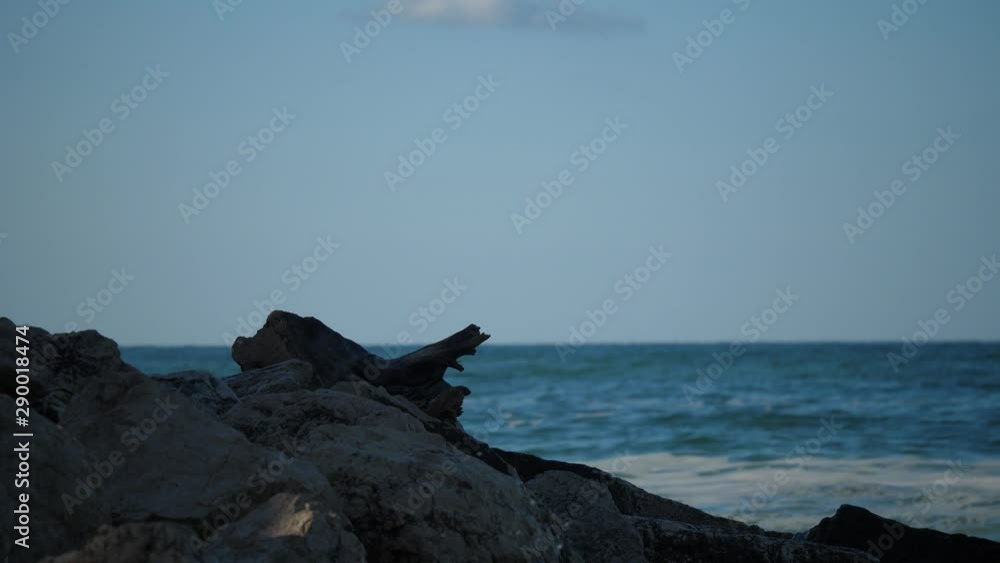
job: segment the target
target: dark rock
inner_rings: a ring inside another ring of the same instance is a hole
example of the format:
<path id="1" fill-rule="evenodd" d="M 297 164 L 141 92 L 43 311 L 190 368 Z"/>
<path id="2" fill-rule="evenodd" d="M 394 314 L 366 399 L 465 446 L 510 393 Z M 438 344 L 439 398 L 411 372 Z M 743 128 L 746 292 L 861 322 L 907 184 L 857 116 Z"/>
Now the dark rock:
<path id="1" fill-rule="evenodd" d="M 58 422 L 64 409 L 73 396 L 98 376 L 139 372 L 135 368 L 122 361 L 117 343 L 93 330 L 69 333 L 51 334 L 41 328 L 31 327 L 28 332 L 31 377 L 30 390 L 33 409 L 54 421 Z M 0 393 L 14 395 L 15 367 L 15 324 L 3 317 L 0 321 Z"/>
<path id="2" fill-rule="evenodd" d="M 90 474 L 97 472 L 82 445 L 58 426 L 45 418 L 32 414 L 28 431 L 34 435 L 23 440 L 29 442 L 29 454 L 28 488 L 16 487 L 15 481 L 17 453 L 11 450 L 18 447 L 18 437 L 11 438 L 13 433 L 23 433 L 26 429 L 14 426 L 15 401 L 9 397 L 0 395 L 0 430 L 4 437 L 5 450 L 0 457 L 0 469 L 3 473 L 0 522 L 4 530 L 0 535 L 0 559 L 14 561 L 28 560 L 19 557 L 29 553 L 32 561 L 44 556 L 61 553 L 80 544 L 101 525 L 110 522 L 111 518 L 107 505 L 97 500 L 82 504 L 66 503 L 63 497 L 68 494 L 71 498 L 77 490 L 86 490 L 85 482 Z M 14 531 L 14 510 L 20 507 L 20 494 L 28 494 L 30 535 L 28 541 L 29 551 L 12 543 L 21 536 Z"/>
<path id="3" fill-rule="evenodd" d="M 516 469 L 521 478 L 527 482 L 548 471 L 563 471 L 600 483 L 606 486 L 621 514 L 626 515 L 669 520 L 707 526 L 711 526 L 749 533 L 762 534 L 766 532 L 758 527 L 749 525 L 736 521 L 714 516 L 679 502 L 657 496 L 610 474 L 592 467 L 580 464 L 548 460 L 531 455 L 494 448 L 494 451 Z M 790 538 L 791 534 L 768 533 L 773 536 Z"/>
<path id="4" fill-rule="evenodd" d="M 305 390 L 311 390 L 326 387 L 315 373 L 312 364 L 298 359 L 291 359 L 267 367 L 248 370 L 241 373 L 223 378 L 223 382 L 227 384 L 238 397 L 242 397 Z"/>
<path id="5" fill-rule="evenodd" d="M 563 561 L 581 561 L 585 563 L 645 563 L 642 539 L 629 521 L 619 511 L 606 487 L 600 483 L 565 471 L 547 471 L 530 480 L 527 485 L 534 499 L 555 515 L 557 523 L 553 528 L 553 534 L 564 548 Z"/>
<path id="6" fill-rule="evenodd" d="M 372 356 L 363 347 L 344 337 L 313 317 L 302 317 L 282 311 L 275 311 L 269 314 L 265 324 L 254 336 L 237 338 L 232 347 L 232 358 L 245 371 L 264 368 L 290 360 L 297 359 L 310 363 L 325 387 L 338 382 L 355 380 L 363 370 L 362 364 Z"/>
<path id="7" fill-rule="evenodd" d="M 861 550 L 880 558 L 881 563 L 1000 563 L 1000 543 L 959 534 L 949 534 L 925 528 L 915 528 L 877 515 L 865 509 L 849 505 L 842 505 L 832 517 L 826 518 L 804 535 L 807 540 L 823 544 L 847 547 Z"/>
<path id="8" fill-rule="evenodd" d="M 208 372 L 202 371 L 182 371 L 154 377 L 158 383 L 189 398 L 193 403 L 207 413 L 215 417 L 219 417 L 239 401 L 238 397 L 226 383 Z"/>
<path id="9" fill-rule="evenodd" d="M 272 449 L 249 442 L 242 434 L 202 411 L 183 396 L 167 390 L 142 374 L 130 374 L 126 376 L 95 381 L 75 396 L 66 409 L 63 422 L 64 428 L 84 445 L 92 456 L 102 460 L 118 460 L 111 475 L 103 479 L 95 494 L 107 502 L 116 521 L 145 521 L 155 519 L 196 522 L 216 515 L 224 504 L 230 505 L 243 493 L 248 499 L 239 513 L 279 492 L 307 493 L 320 497 L 330 496 L 332 491 L 316 468 Z M 259 474 L 263 468 L 270 474 L 267 481 Z"/>
<path id="10" fill-rule="evenodd" d="M 469 390 L 461 386 L 453 387 L 442 379 L 447 368 L 464 370 L 457 358 L 475 353 L 477 347 L 490 337 L 472 325 L 440 341 L 398 358 L 388 359 L 377 356 L 311 317 L 304 318 L 284 311 L 271 312 L 264 325 L 254 336 L 238 338 L 233 344 L 232 357 L 244 371 L 262 368 L 292 359 L 298 359 L 311 364 L 321 387 L 329 387 L 337 383 L 363 381 L 386 388 L 389 392 L 406 398 L 433 417 L 446 422 L 455 422 L 462 411 L 462 403 Z"/>
<path id="11" fill-rule="evenodd" d="M 748 533 L 733 532 L 727 529 L 656 519 L 629 517 L 634 527 L 641 534 L 645 555 L 649 563 L 863 563 L 875 563 L 878 561 L 859 551 L 851 549 Z"/>

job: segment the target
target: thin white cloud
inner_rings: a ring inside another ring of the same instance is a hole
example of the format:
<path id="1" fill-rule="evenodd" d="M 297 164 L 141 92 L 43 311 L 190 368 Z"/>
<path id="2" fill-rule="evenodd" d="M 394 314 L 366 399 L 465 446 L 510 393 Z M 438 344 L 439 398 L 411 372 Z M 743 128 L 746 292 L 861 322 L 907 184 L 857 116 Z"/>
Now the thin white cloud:
<path id="1" fill-rule="evenodd" d="M 559 0 L 402 0 L 403 10 L 401 17 L 413 23 L 478 27 L 518 27 L 551 30 L 550 19 L 551 14 L 559 14 Z M 599 32 L 640 31 L 643 27 L 642 21 L 632 18 L 612 15 L 593 11 L 584 3 L 578 6 L 571 0 L 565 0 L 566 4 L 576 6 L 575 12 L 557 21 L 557 30 Z M 376 4 L 384 4 L 384 0 L 377 0 Z"/>

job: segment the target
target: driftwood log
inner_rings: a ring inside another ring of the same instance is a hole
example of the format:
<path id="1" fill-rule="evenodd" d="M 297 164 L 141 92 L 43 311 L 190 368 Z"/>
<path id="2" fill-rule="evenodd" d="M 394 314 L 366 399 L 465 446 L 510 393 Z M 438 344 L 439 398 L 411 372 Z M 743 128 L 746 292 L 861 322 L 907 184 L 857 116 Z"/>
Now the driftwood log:
<path id="1" fill-rule="evenodd" d="M 478 326 L 472 325 L 444 339 L 397 358 L 385 358 L 369 352 L 363 347 L 331 329 L 315 318 L 298 316 L 284 311 L 275 311 L 269 315 L 265 324 L 254 336 L 238 338 L 233 344 L 232 357 L 244 372 L 270 366 L 287 360 L 298 359 L 310 363 L 322 385 L 329 387 L 341 382 L 364 381 L 384 388 L 391 393 L 405 397 L 430 416 L 442 421 L 455 423 L 462 412 L 462 401 L 471 391 L 463 386 L 452 386 L 443 379 L 447 368 L 463 371 L 459 358 L 476 353 L 477 347 L 489 338 Z"/>

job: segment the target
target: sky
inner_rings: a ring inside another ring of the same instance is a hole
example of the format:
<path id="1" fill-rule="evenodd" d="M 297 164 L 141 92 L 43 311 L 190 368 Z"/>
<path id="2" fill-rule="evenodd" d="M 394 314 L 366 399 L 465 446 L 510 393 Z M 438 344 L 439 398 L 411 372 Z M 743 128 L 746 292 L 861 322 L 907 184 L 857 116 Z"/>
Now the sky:
<path id="1" fill-rule="evenodd" d="M 536 2 L 528 0 L 438 0 L 266 3 L 194 2 L 70 2 L 40 16 L 44 2 L 4 2 L 0 8 L 2 95 L 0 239 L 0 315 L 54 331 L 96 329 L 125 345 L 223 345 L 240 332 L 256 330 L 271 306 L 314 317 L 360 343 L 430 342 L 476 322 L 498 343 L 898 341 L 924 329 L 934 340 L 1000 340 L 1000 278 L 988 264 L 1000 251 L 999 196 L 995 177 L 1000 5 L 994 2 L 855 0 L 816 3 L 791 0 L 632 1 Z"/>

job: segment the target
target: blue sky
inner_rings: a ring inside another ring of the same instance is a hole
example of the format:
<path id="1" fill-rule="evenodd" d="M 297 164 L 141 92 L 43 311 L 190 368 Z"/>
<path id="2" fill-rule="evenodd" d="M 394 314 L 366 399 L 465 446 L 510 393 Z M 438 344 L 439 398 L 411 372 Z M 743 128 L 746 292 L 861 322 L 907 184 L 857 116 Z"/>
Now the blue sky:
<path id="1" fill-rule="evenodd" d="M 360 342 L 433 341 L 475 321 L 500 342 L 563 342 L 610 300 L 612 310 L 588 342 L 745 340 L 744 325 L 773 305 L 777 291 L 790 289 L 802 297 L 762 334 L 760 340 L 892 340 L 910 335 L 942 308 L 950 317 L 934 339 L 1000 339 L 1000 279 L 979 278 L 961 310 L 952 291 L 983 271 L 981 261 L 1000 252 L 995 164 L 1000 118 L 995 104 L 1000 43 L 996 3 L 928 1 L 892 30 L 893 1 L 806 2 L 786 1 L 585 2 L 551 29 L 544 4 L 521 0 L 411 0 L 383 27 L 368 14 L 390 2 L 245 2 L 223 13 L 208 2 L 71 2 L 43 19 L 37 3 L 3 3 L 0 14 L 7 43 L 0 51 L 4 79 L 3 202 L 0 206 L 0 314 L 53 330 L 95 328 L 125 344 L 221 344 L 277 291 L 284 309 L 315 317 Z M 844 228 L 898 180 L 904 190 L 862 234 L 849 237 Z M 385 180 L 419 145 L 434 148 L 401 184 Z M 103 125 L 110 131 L 79 163 L 66 154 Z M 229 167 L 236 172 L 214 198 L 199 202 L 194 194 Z M 735 192 L 718 186 L 742 166 L 755 171 Z M 540 193 L 561 175 L 571 180 L 554 199 Z M 526 224 L 526 198 L 548 203 Z M 671 256 L 649 273 L 650 247 Z M 779 121 L 796 112 L 809 118 L 791 129 Z M 48 20 L 33 35 L 21 18 Z M 760 166 L 743 161 L 764 150 L 768 159 Z M 926 151 L 933 164 L 907 162 Z M 358 41 L 356 26 L 378 34 Z"/>

